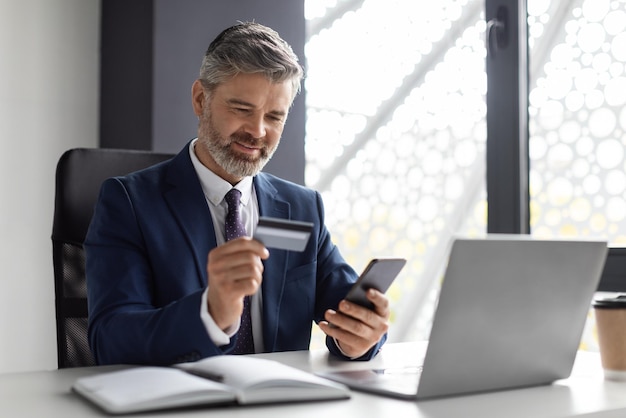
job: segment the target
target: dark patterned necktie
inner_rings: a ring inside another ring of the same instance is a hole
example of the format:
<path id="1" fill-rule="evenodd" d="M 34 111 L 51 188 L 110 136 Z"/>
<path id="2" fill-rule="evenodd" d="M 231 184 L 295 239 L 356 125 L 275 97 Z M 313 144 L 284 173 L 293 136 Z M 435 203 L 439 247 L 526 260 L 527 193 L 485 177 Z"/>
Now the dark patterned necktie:
<path id="1" fill-rule="evenodd" d="M 246 235 L 246 231 L 240 215 L 240 204 L 241 192 L 233 188 L 226 194 L 225 199 L 228 205 L 228 210 L 225 222 L 225 237 L 227 241 Z M 236 337 L 236 342 L 232 354 L 249 354 L 254 353 L 254 347 L 250 309 L 250 296 L 244 297 L 244 305 L 242 314 L 240 327 Z"/>

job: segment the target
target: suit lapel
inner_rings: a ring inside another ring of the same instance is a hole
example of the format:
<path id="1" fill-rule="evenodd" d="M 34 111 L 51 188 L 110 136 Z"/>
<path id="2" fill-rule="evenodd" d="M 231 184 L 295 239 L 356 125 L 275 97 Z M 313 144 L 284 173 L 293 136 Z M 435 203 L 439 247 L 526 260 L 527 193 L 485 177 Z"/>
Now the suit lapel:
<path id="1" fill-rule="evenodd" d="M 166 174 L 166 181 L 169 187 L 164 192 L 164 197 L 188 241 L 194 257 L 201 287 L 205 287 L 207 283 L 206 265 L 208 252 L 217 245 L 212 217 L 198 178 L 190 158 L 188 145 L 173 159 Z"/>
<path id="2" fill-rule="evenodd" d="M 267 352 L 274 351 L 279 321 L 282 296 L 284 287 L 288 255 L 288 251 L 278 250 L 270 250 L 270 258 L 264 262 L 264 279 L 262 283 L 263 301 L 264 347 Z M 254 178 L 255 189 L 259 208 L 259 215 L 285 219 L 290 219 L 290 206 L 288 202 L 282 199 L 278 192 L 265 174 L 261 173 Z"/>

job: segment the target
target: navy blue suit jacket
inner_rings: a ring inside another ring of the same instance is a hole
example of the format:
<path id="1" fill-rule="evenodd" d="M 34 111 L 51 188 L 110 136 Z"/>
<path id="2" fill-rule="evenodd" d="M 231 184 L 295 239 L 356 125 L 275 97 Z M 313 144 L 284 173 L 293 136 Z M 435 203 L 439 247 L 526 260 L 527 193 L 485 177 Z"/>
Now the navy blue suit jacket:
<path id="1" fill-rule="evenodd" d="M 89 316 L 89 342 L 98 364 L 127 363 L 164 365 L 228 353 L 234 344 L 218 347 L 211 340 L 200 318 L 201 297 L 207 285 L 207 253 L 216 246 L 215 232 L 209 209 L 189 155 L 188 145 L 171 160 L 129 175 L 106 180 L 102 186 L 98 202 L 85 242 Z M 261 290 L 263 299 L 262 318 L 265 350 L 269 352 L 309 349 L 312 321 L 320 322 L 327 308 L 335 308 L 358 276 L 341 256 L 324 224 L 324 212 L 321 197 L 317 192 L 261 172 L 254 179 L 260 215 L 272 217 L 312 222 L 315 228 L 304 252 L 271 249 L 269 259 L 265 260 Z M 332 354 L 341 355 L 333 341 L 327 337 L 327 345 Z M 362 358 L 369 359 L 377 353 L 384 339 Z"/>

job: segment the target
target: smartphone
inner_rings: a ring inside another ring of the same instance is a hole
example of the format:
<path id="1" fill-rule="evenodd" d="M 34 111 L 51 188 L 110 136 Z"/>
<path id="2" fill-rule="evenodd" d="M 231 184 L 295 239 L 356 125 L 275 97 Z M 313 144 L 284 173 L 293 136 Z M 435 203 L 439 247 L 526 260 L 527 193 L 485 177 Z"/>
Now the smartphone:
<path id="1" fill-rule="evenodd" d="M 345 299 L 357 304 L 373 310 L 375 306 L 366 298 L 366 293 L 371 287 L 383 293 L 385 293 L 406 263 L 406 259 L 402 258 L 377 258 L 370 261 L 358 279 L 348 293 Z"/>

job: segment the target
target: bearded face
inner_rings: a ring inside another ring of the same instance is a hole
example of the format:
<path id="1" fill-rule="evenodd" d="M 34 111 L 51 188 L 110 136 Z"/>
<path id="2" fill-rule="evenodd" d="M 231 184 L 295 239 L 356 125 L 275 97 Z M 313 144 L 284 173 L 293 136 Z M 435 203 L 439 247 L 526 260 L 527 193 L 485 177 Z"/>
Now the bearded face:
<path id="1" fill-rule="evenodd" d="M 244 177 L 257 175 L 273 155 L 279 143 L 293 98 L 291 81 L 274 82 L 266 78 L 264 74 L 243 74 L 238 74 L 209 90 L 198 80 L 192 85 L 192 102 L 195 113 L 199 117 L 198 140 L 196 147 L 196 154 L 204 165 L 225 180 L 234 185 Z"/>
<path id="2" fill-rule="evenodd" d="M 213 115 L 210 110 L 210 106 L 205 106 L 205 110 L 200 119 L 198 135 L 200 145 L 205 147 L 216 163 L 225 171 L 233 176 L 241 178 L 258 174 L 272 157 L 277 148 L 279 141 L 276 141 L 274 145 L 270 146 L 264 138 L 255 138 L 247 132 L 237 132 L 225 137 L 219 132 L 213 119 Z M 237 151 L 235 145 L 236 145 L 258 150 L 254 155 Z"/>

